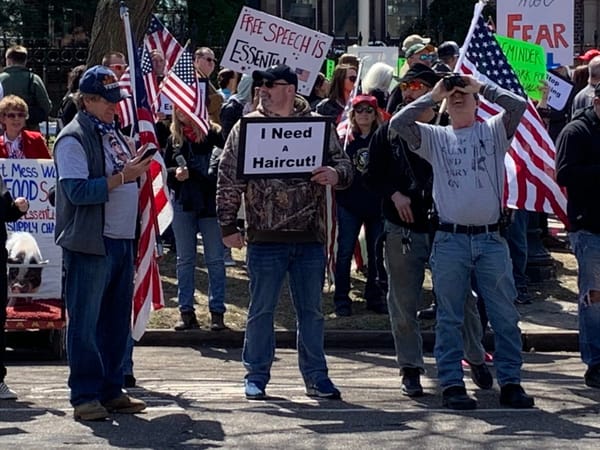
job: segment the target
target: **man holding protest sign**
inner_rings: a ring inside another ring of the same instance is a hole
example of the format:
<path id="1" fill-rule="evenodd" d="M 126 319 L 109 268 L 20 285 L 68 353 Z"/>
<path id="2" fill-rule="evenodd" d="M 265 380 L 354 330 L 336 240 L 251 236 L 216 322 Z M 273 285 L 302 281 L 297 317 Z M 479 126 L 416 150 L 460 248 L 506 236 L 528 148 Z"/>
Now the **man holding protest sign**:
<path id="1" fill-rule="evenodd" d="M 321 118 L 317 119 L 304 99 L 296 95 L 298 80 L 296 73 L 287 65 L 277 65 L 263 71 L 254 71 L 253 77 L 259 86 L 260 103 L 257 110 L 236 124 L 229 135 L 220 164 L 217 189 L 217 213 L 226 247 L 242 248 L 244 239 L 236 224 L 243 193 L 245 199 L 248 249 L 247 253 L 251 296 L 242 357 L 247 373 L 245 380 L 245 396 L 250 400 L 265 399 L 275 347 L 273 324 L 274 312 L 284 280 L 288 274 L 291 297 L 297 314 L 298 328 L 297 346 L 300 370 L 305 382 L 307 395 L 337 400 L 342 395 L 329 378 L 323 347 L 324 321 L 321 309 L 321 297 L 326 265 L 325 239 L 325 185 L 346 188 L 351 182 L 352 166 L 330 125 Z M 251 176 L 245 171 L 249 161 L 261 162 L 258 172 Z M 248 158 L 252 139 L 259 140 L 259 155 Z M 311 151 L 321 123 L 319 158 Z M 251 120 L 263 127 L 258 133 L 246 133 Z M 305 149 L 306 155 L 299 151 L 293 157 L 294 149 Z M 272 167 L 268 173 L 264 167 Z"/>

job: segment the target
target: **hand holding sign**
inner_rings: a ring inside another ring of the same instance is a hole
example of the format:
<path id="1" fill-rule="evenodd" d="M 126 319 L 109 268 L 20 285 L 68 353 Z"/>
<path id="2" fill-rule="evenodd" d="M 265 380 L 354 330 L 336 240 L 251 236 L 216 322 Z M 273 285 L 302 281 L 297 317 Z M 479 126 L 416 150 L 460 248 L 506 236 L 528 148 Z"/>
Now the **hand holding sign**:
<path id="1" fill-rule="evenodd" d="M 315 169 L 312 173 L 311 181 L 315 182 L 322 185 L 327 185 L 334 186 L 338 183 L 339 179 L 338 173 L 334 168 L 327 166 L 322 166 Z"/>

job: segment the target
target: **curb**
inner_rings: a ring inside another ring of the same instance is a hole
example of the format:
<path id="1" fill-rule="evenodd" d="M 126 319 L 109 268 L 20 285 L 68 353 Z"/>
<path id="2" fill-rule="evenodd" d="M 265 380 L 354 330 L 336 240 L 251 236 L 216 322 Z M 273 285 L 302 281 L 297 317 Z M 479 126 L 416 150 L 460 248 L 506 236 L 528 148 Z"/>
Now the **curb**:
<path id="1" fill-rule="evenodd" d="M 150 346 L 217 346 L 229 348 L 242 348 L 244 339 L 244 331 L 227 330 L 216 332 L 204 330 L 195 330 L 177 331 L 165 329 L 147 330 L 137 345 Z M 325 348 L 331 349 L 366 348 L 395 348 L 391 331 L 379 330 L 325 330 Z M 537 332 L 522 332 L 523 351 L 532 352 L 536 351 L 545 352 L 563 351 L 578 352 L 578 331 L 537 331 Z M 295 348 L 296 340 L 296 332 L 288 330 L 276 330 L 276 346 L 282 348 Z M 424 352 L 432 352 L 435 341 L 435 332 L 425 330 L 422 334 Z M 486 333 L 484 344 L 487 349 L 493 349 L 493 333 Z"/>

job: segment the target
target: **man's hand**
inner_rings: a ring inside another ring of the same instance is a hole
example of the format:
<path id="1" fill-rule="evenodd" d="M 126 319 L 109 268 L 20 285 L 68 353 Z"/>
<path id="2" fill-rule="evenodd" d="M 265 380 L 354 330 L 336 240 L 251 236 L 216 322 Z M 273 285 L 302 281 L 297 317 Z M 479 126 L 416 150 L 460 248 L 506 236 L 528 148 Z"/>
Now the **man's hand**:
<path id="1" fill-rule="evenodd" d="M 393 202 L 401 220 L 407 223 L 414 223 L 414 218 L 411 207 L 411 199 L 397 191 L 390 197 Z"/>
<path id="2" fill-rule="evenodd" d="M 223 244 L 228 248 L 236 248 L 240 249 L 244 246 L 245 242 L 243 237 L 240 232 L 236 232 L 236 233 L 231 234 L 222 238 Z"/>
<path id="3" fill-rule="evenodd" d="M 189 172 L 187 166 L 182 166 L 184 167 L 177 167 L 175 172 L 175 176 L 178 181 L 182 182 L 188 179 L 189 177 Z"/>
<path id="4" fill-rule="evenodd" d="M 337 171 L 333 167 L 327 166 L 322 166 L 313 170 L 311 179 L 310 180 L 319 184 L 324 185 L 329 185 L 334 186 L 338 184 L 339 178 Z"/>
<path id="5" fill-rule="evenodd" d="M 14 200 L 14 203 L 21 212 L 27 212 L 29 208 L 29 203 L 27 199 L 23 197 L 19 197 Z"/>

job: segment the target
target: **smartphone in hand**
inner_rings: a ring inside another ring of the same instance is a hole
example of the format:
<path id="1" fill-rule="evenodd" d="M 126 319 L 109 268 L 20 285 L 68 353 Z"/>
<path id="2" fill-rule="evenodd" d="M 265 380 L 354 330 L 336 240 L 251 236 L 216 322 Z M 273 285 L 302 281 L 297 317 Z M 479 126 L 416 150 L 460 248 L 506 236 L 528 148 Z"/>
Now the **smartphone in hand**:
<path id="1" fill-rule="evenodd" d="M 149 145 L 142 155 L 140 159 L 140 161 L 142 161 L 153 156 L 158 150 L 158 149 L 155 145 L 151 144 L 149 144 Z"/>

